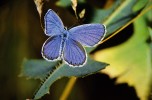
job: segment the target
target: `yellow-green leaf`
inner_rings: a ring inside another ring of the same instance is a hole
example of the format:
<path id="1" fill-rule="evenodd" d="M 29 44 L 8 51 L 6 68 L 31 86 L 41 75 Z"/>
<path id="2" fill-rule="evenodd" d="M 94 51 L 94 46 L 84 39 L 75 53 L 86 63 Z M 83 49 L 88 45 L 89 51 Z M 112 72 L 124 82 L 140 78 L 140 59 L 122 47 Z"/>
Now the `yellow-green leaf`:
<path id="1" fill-rule="evenodd" d="M 105 69 L 104 72 L 108 74 L 112 77 L 118 77 L 117 82 L 120 83 L 127 82 L 130 86 L 134 86 L 137 92 L 137 94 L 141 99 L 142 100 L 147 100 L 147 98 L 150 93 L 150 88 L 152 72 L 150 46 L 146 41 L 148 39 L 149 33 L 148 28 L 146 24 L 146 22 L 144 18 L 139 18 L 134 24 L 134 33 L 132 37 L 126 42 L 118 46 L 109 48 L 102 51 L 96 52 L 94 58 L 99 61 L 106 62 L 110 63 L 110 66 Z"/>

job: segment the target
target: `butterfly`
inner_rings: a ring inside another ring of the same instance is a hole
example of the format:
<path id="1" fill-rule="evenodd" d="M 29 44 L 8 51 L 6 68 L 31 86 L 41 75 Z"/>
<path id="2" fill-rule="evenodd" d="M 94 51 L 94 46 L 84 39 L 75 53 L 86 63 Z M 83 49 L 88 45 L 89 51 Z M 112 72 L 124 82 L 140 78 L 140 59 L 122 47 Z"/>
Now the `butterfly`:
<path id="1" fill-rule="evenodd" d="M 68 30 L 69 29 L 65 28 L 61 20 L 57 14 L 51 9 L 49 9 L 45 15 L 44 17 L 45 27 L 45 34 L 50 37 L 44 42 L 44 43 L 42 47 L 42 52 L 41 50 L 42 57 L 48 61 L 51 61 L 62 60 L 68 65 L 72 67 L 80 67 L 84 66 L 87 61 L 87 55 L 86 51 L 83 46 L 90 47 L 96 46 L 104 37 L 106 33 L 106 29 L 105 25 L 101 24 L 85 24 L 74 27 Z"/>

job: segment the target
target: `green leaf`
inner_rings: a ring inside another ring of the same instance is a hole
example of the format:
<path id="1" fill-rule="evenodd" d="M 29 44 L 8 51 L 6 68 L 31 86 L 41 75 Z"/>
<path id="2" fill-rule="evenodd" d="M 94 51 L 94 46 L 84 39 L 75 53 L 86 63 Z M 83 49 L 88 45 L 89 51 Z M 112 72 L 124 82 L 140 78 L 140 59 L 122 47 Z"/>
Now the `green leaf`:
<path id="1" fill-rule="evenodd" d="M 138 1 L 134 7 L 133 6 L 133 10 L 134 12 L 139 10 L 143 8 L 143 6 L 150 4 L 150 1 L 148 0 L 138 0 Z"/>
<path id="2" fill-rule="evenodd" d="M 56 5 L 62 7 L 66 7 L 71 5 L 71 0 L 58 0 L 56 3 Z M 78 0 L 78 3 L 84 3 L 86 1 L 84 0 Z"/>
<path id="3" fill-rule="evenodd" d="M 120 5 L 123 5 L 121 4 L 125 1 L 120 0 L 116 0 L 118 1 L 115 1 L 111 7 L 107 9 L 104 9 L 94 8 L 94 13 L 93 17 L 96 17 L 92 19 L 91 22 L 96 23 L 103 23 L 105 21 L 109 20 L 110 15 L 111 15 L 115 12 L 116 12 Z"/>
<path id="4" fill-rule="evenodd" d="M 49 62 L 45 60 L 24 60 L 22 66 L 22 70 L 20 76 L 25 76 L 29 78 L 39 79 L 43 80 L 48 76 L 46 75 L 50 74 L 50 72 L 52 72 L 55 68 L 57 66 L 58 62 Z"/>
<path id="5" fill-rule="evenodd" d="M 137 15 L 137 12 L 133 12 L 133 8 L 134 6 L 137 2 L 137 0 L 127 0 L 125 1 L 119 6 L 117 8 L 110 16 L 107 20 L 104 21 L 104 23 L 107 27 L 107 34 L 111 34 L 112 33 L 118 29 L 123 26 L 127 23 Z"/>
<path id="6" fill-rule="evenodd" d="M 150 93 L 150 88 L 152 80 L 151 78 L 152 74 L 151 57 L 151 53 L 150 46 L 146 41 L 150 35 L 148 28 L 146 24 L 146 21 L 143 16 L 142 18 L 138 19 L 134 24 L 134 33 L 132 37 L 126 42 L 118 46 L 110 48 L 97 52 L 94 57 L 96 60 L 101 61 L 109 62 L 110 64 L 110 66 L 105 69 L 104 72 L 109 74 L 112 77 L 118 77 L 117 83 L 122 83 L 127 82 L 130 86 L 134 86 L 137 92 L 137 94 L 140 98 L 142 100 L 147 100 L 148 96 Z"/>
<path id="7" fill-rule="evenodd" d="M 113 6 L 109 9 L 108 10 L 104 10 L 96 9 L 95 12 L 95 16 L 94 14 L 95 18 L 91 21 L 94 22 L 102 22 L 106 25 L 107 29 L 107 33 L 108 35 L 113 33 L 114 31 L 118 30 L 118 29 L 126 24 L 132 19 L 137 16 L 140 11 L 143 10 L 143 9 L 146 5 L 147 4 L 148 0 L 143 1 L 146 2 L 147 3 L 142 3 L 142 4 L 140 3 L 140 7 L 136 7 L 136 9 L 137 10 L 132 10 L 135 9 L 134 6 L 139 5 L 139 2 L 142 2 L 142 0 L 117 0 Z"/>
<path id="8" fill-rule="evenodd" d="M 149 0 L 145 0 L 144 2 L 141 0 L 137 1 L 139 0 L 117 0 L 113 5 L 112 7 L 106 10 L 98 9 L 94 9 L 95 13 L 94 14 L 94 20 L 93 18 L 91 22 L 94 23 L 101 23 L 106 25 L 107 30 L 107 34 L 106 36 L 110 35 L 111 34 L 126 24 L 131 20 L 136 17 L 139 13 L 139 12 L 143 10 L 146 5 L 148 1 Z M 87 52 L 89 52 L 93 51 L 96 47 L 92 48 L 87 48 Z M 140 7 L 136 7 L 139 5 L 140 5 Z"/>
<path id="9" fill-rule="evenodd" d="M 107 66 L 108 64 L 95 61 L 89 58 L 85 66 L 81 67 L 74 68 L 64 64 L 59 67 L 55 70 L 50 75 L 45 81 L 40 88 L 36 94 L 34 99 L 38 99 L 42 97 L 44 95 L 48 93 L 49 93 L 49 89 L 52 84 L 57 80 L 63 77 L 69 77 L 73 76 L 80 77 L 84 77 L 84 76 L 92 74 L 99 71 Z"/>

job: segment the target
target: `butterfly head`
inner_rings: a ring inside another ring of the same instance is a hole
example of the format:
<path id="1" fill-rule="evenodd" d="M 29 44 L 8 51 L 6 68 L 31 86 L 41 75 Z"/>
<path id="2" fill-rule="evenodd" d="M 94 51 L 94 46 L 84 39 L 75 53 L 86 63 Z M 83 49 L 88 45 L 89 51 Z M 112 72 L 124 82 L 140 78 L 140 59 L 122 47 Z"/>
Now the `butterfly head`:
<path id="1" fill-rule="evenodd" d="M 63 38 L 66 38 L 64 39 L 68 38 L 69 34 L 69 32 L 65 26 L 65 30 L 62 32 L 63 36 L 62 34 Z"/>

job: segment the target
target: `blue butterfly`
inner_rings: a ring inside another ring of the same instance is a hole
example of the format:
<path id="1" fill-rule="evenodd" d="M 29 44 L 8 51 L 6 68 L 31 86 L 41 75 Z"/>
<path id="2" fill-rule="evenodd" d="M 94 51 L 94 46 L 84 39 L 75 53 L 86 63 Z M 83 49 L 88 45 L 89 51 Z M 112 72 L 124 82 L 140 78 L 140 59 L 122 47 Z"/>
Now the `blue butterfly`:
<path id="1" fill-rule="evenodd" d="M 45 34 L 50 37 L 44 42 L 44 43 L 42 47 L 42 54 L 43 58 L 49 61 L 62 60 L 67 64 L 70 66 L 75 67 L 80 67 L 84 66 L 87 61 L 87 54 L 83 46 L 91 47 L 97 45 L 104 37 L 106 33 L 106 29 L 105 25 L 99 24 L 85 24 L 74 27 L 68 30 L 65 28 L 60 18 L 59 17 L 53 10 L 49 9 L 45 15 L 44 17 L 45 25 Z"/>

